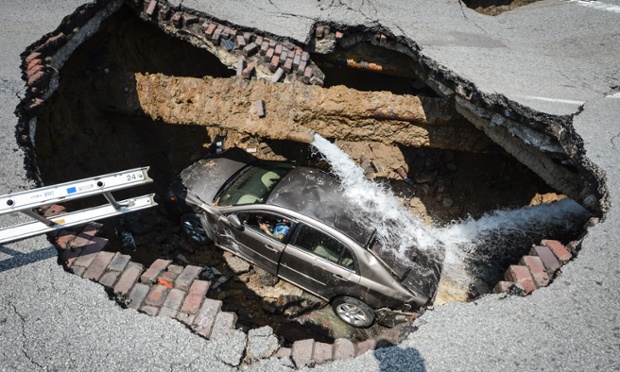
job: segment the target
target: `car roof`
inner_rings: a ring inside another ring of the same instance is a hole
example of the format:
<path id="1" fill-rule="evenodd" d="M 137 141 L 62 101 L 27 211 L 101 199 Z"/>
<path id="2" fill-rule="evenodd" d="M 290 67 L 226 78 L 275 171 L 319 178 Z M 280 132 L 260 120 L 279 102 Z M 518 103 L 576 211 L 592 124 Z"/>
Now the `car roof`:
<path id="1" fill-rule="evenodd" d="M 288 209 L 310 217 L 338 230 L 362 246 L 366 246 L 374 232 L 374 228 L 360 223 L 350 217 L 363 212 L 362 208 L 358 206 L 356 202 L 345 195 L 337 178 L 319 169 L 297 166 L 281 179 L 269 196 L 266 203 Z"/>

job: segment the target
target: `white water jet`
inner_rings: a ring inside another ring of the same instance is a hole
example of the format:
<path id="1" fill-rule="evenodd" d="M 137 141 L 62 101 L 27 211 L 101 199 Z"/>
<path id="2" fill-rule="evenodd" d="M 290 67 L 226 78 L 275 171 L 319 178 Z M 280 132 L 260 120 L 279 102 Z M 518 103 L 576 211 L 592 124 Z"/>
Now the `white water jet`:
<path id="1" fill-rule="evenodd" d="M 488 213 L 476 220 L 472 218 L 443 227 L 426 226 L 420 218 L 411 214 L 397 199 L 393 193 L 376 183 L 366 179 L 361 168 L 342 150 L 327 140 L 315 134 L 312 144 L 330 164 L 333 171 L 341 181 L 345 194 L 355 200 L 366 213 L 350 217 L 362 223 L 378 223 L 377 234 L 384 242 L 400 241 L 398 252 L 394 252 L 400 259 L 406 259 L 407 250 L 416 248 L 431 253 L 438 258 L 443 258 L 443 269 L 442 278 L 448 277 L 451 284 L 466 289 L 473 281 L 470 268 L 465 267 L 467 259 L 476 256 L 480 257 L 486 255 L 490 257 L 505 252 L 510 240 L 531 241 L 532 236 L 542 236 L 550 232 L 567 232 L 577 224 L 585 222 L 590 213 L 570 198 L 554 203 L 509 210 L 500 210 Z"/>

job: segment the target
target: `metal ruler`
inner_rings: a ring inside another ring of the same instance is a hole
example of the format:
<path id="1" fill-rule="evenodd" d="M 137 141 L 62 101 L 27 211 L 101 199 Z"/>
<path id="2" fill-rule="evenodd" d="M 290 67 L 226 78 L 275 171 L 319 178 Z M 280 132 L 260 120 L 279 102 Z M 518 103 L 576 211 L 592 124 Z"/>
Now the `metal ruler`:
<path id="1" fill-rule="evenodd" d="M 142 167 L 45 187 L 0 196 L 0 215 L 13 212 L 19 212 L 31 217 L 34 221 L 0 229 L 0 244 L 56 230 L 147 208 L 157 205 L 154 199 L 154 193 L 124 200 L 117 202 L 110 192 L 146 184 L 153 181 L 147 174 L 149 167 Z M 101 206 L 80 210 L 48 218 L 41 216 L 33 210 L 42 206 L 102 194 L 110 203 Z"/>

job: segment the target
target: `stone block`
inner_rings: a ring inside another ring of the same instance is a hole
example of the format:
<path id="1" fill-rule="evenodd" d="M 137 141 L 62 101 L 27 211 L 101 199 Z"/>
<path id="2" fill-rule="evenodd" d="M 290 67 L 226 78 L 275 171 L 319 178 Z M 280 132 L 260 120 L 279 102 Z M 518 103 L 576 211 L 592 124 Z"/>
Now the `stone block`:
<path id="1" fill-rule="evenodd" d="M 276 71 L 272 77 L 271 82 L 274 83 L 275 83 L 281 80 L 284 75 L 284 70 L 282 67 L 278 67 Z M 278 57 L 273 57 L 276 58 Z"/>
<path id="2" fill-rule="evenodd" d="M 83 276 L 84 278 L 92 280 L 97 281 L 101 278 L 110 262 L 114 256 L 114 253 L 110 252 L 102 251 L 97 253 L 94 259 L 85 272 Z"/>
<path id="3" fill-rule="evenodd" d="M 291 356 L 297 368 L 300 368 L 304 366 L 311 366 L 313 363 L 313 358 L 312 360 L 314 344 L 315 343 L 314 339 L 307 339 L 305 340 L 298 340 L 293 343 L 291 352 Z"/>
<path id="4" fill-rule="evenodd" d="M 322 364 L 333 360 L 333 346 L 334 345 L 320 342 L 315 342 L 314 345 L 312 357 L 316 364 Z"/>
<path id="5" fill-rule="evenodd" d="M 493 293 L 499 294 L 500 293 L 507 293 L 511 290 L 510 289 L 515 283 L 511 281 L 501 281 L 497 283 L 493 289 Z"/>
<path id="6" fill-rule="evenodd" d="M 566 248 L 563 244 L 556 240 L 543 240 L 542 245 L 546 246 L 551 249 L 553 253 L 562 265 L 567 263 L 572 257 L 572 255 Z"/>
<path id="7" fill-rule="evenodd" d="M 236 314 L 231 312 L 224 312 L 220 311 L 216 316 L 215 321 L 211 334 L 211 338 L 215 339 L 221 336 L 234 330 L 236 323 Z"/>
<path id="8" fill-rule="evenodd" d="M 356 352 L 355 356 L 358 356 L 363 354 L 371 350 L 375 350 L 376 345 L 377 343 L 375 339 L 370 338 L 366 340 L 356 343 Z"/>
<path id="9" fill-rule="evenodd" d="M 343 359 L 352 358 L 355 356 L 355 346 L 351 340 L 344 338 L 339 338 L 335 340 L 333 347 L 334 349 L 333 355 L 335 360 L 339 360 Z"/>
<path id="10" fill-rule="evenodd" d="M 192 327 L 196 332 L 204 337 L 209 338 L 211 337 L 211 333 L 216 320 L 216 316 L 220 311 L 222 305 L 221 301 L 206 298 L 194 320 Z"/>
<path id="11" fill-rule="evenodd" d="M 290 348 L 284 347 L 280 347 L 273 356 L 275 358 L 284 358 L 291 357 L 292 353 L 292 349 Z"/>
<path id="12" fill-rule="evenodd" d="M 248 343 L 246 351 L 248 359 L 255 360 L 268 358 L 274 354 L 279 348 L 279 342 L 277 337 L 273 334 L 273 330 L 270 326 L 266 326 L 259 328 L 250 330 L 248 333 Z"/>

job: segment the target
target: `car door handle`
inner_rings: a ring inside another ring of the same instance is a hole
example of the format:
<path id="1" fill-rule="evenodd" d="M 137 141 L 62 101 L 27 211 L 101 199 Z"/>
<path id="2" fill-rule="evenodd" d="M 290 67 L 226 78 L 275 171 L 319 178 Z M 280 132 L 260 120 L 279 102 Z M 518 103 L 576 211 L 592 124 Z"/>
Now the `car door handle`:
<path id="1" fill-rule="evenodd" d="M 278 252 L 278 249 L 273 247 L 272 246 L 267 244 L 267 245 L 264 246 L 269 250 L 273 252 Z"/>
<path id="2" fill-rule="evenodd" d="M 342 276 L 338 274 L 332 274 L 332 276 L 336 279 L 340 281 L 347 281 L 347 279 Z"/>

